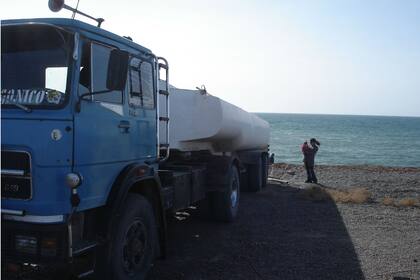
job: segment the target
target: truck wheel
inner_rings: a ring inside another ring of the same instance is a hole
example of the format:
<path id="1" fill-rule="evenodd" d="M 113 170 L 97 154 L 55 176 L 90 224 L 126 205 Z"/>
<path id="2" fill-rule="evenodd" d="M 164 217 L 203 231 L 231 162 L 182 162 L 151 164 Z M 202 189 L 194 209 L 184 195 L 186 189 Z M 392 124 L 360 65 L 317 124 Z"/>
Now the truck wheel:
<path id="1" fill-rule="evenodd" d="M 154 212 L 151 205 L 148 200 L 139 194 L 130 193 L 125 204 L 125 210 L 115 230 L 115 234 L 111 246 L 109 259 L 111 260 L 110 268 L 112 271 L 113 279 L 117 280 L 136 279 L 145 279 L 146 275 L 152 264 L 157 254 L 158 242 L 158 234 Z"/>
<path id="2" fill-rule="evenodd" d="M 263 154 L 262 155 L 262 176 L 263 174 L 262 183 L 262 188 L 265 188 L 267 186 L 268 174 L 269 169 L 268 160 L 268 155 L 269 154 L 265 153 Z"/>
<path id="3" fill-rule="evenodd" d="M 240 191 L 240 183 L 239 174 L 238 170 L 236 166 L 232 165 L 229 171 L 228 182 L 228 188 L 223 192 L 216 192 L 212 193 L 211 200 L 210 202 L 212 207 L 212 215 L 216 220 L 220 221 L 229 222 L 233 221 L 236 217 L 238 212 L 239 205 Z"/>
<path id="4" fill-rule="evenodd" d="M 259 157 L 256 163 L 248 166 L 248 190 L 252 192 L 256 192 L 260 191 L 263 187 L 264 176 L 262 175 L 264 174 L 262 157 Z"/>

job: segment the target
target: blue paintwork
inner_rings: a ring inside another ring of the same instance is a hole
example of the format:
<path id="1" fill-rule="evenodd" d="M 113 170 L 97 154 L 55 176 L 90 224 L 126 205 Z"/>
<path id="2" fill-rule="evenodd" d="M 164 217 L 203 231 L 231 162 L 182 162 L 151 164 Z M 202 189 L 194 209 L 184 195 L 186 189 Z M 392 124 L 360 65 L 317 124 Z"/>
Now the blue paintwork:
<path id="1" fill-rule="evenodd" d="M 125 45 L 124 49 L 126 48 L 130 48 L 134 51 L 145 53 L 151 53 L 151 51 L 144 47 L 125 38 L 105 30 L 77 20 L 68 19 L 64 18 L 35 18 L 33 19 L 24 19 L 2 20 L 1 23 L 3 25 L 12 25 L 16 24 L 20 25 L 25 24 L 49 24 L 62 27 L 69 30 L 78 32 L 91 38 L 98 36 L 102 41 L 110 43 L 116 43 L 120 45 Z"/>
<path id="2" fill-rule="evenodd" d="M 18 210 L 25 210 L 28 214 L 39 215 L 48 215 L 67 214 L 71 211 L 70 202 L 70 191 L 65 184 L 65 175 L 69 172 L 79 172 L 83 177 L 83 184 L 78 188 L 81 201 L 78 211 L 98 207 L 105 204 L 114 181 L 123 169 L 129 164 L 136 162 L 141 163 L 156 156 L 156 110 L 135 109 L 129 108 L 126 95 L 119 114 L 110 109 L 108 105 L 97 102 L 82 101 L 80 113 L 75 112 L 74 107 L 78 93 L 78 83 L 81 52 L 81 48 L 79 44 L 79 58 L 71 67 L 71 90 L 69 103 L 63 109 L 49 110 L 34 110 L 30 114 L 16 108 L 2 110 L 1 130 L 2 134 L 2 149 L 15 150 L 24 150 L 32 153 L 33 163 L 33 198 L 27 201 L 2 199 L 2 208 Z M 50 24 L 62 27 L 72 32 L 79 32 L 82 38 L 89 38 L 101 43 L 122 49 L 136 55 L 151 54 L 150 50 L 117 35 L 80 21 L 60 18 L 52 19 L 3 20 L 1 25 L 26 24 Z M 63 133 L 63 138 L 58 141 L 51 140 L 51 129 L 60 129 Z M 121 120 L 129 121 L 131 125 L 128 134 L 117 126 Z M 135 110 L 136 116 L 129 114 L 129 110 Z M 71 131 L 65 131 L 65 127 L 70 127 Z"/>
<path id="3" fill-rule="evenodd" d="M 42 215 L 53 214 L 58 214 L 62 212 L 63 207 L 68 206 L 70 192 L 64 181 L 65 176 L 71 169 L 73 133 L 65 132 L 65 127 L 68 126 L 72 127 L 72 121 L 63 121 L 16 119 L 4 119 L 3 115 L 1 128 L 2 134 L 2 149 L 26 151 L 30 153 L 32 158 L 33 192 L 33 196 L 31 200 L 26 201 L 2 199 L 2 207 L 8 209 L 24 209 L 29 213 Z M 52 129 L 60 129 L 64 135 L 60 141 L 52 141 L 51 134 Z"/>

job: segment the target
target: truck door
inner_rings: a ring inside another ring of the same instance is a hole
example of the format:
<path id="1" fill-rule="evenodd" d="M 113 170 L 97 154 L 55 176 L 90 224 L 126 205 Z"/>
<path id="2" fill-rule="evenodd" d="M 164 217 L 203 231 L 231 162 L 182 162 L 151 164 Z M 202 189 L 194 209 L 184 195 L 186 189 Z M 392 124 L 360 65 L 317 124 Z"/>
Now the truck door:
<path id="1" fill-rule="evenodd" d="M 132 125 L 131 144 L 138 159 L 147 159 L 156 157 L 157 146 L 156 123 L 155 88 L 153 74 L 154 74 L 152 62 L 147 60 L 136 57 L 132 57 L 129 64 L 128 84 L 127 88 L 128 94 L 128 109 L 130 121 Z"/>
<path id="2" fill-rule="evenodd" d="M 85 198 L 103 200 L 106 195 L 104 188 L 110 188 L 115 179 L 127 163 L 135 159 L 131 143 L 132 124 L 124 103 L 124 91 L 113 91 L 108 93 L 85 96 L 86 100 L 81 101 L 80 112 L 76 112 L 74 116 L 74 158 L 75 170 L 81 173 L 84 178 L 83 186 L 80 190 L 83 202 Z M 79 96 L 85 93 L 105 90 L 108 68 L 108 62 L 112 48 L 105 45 L 86 41 L 83 46 L 79 78 Z"/>

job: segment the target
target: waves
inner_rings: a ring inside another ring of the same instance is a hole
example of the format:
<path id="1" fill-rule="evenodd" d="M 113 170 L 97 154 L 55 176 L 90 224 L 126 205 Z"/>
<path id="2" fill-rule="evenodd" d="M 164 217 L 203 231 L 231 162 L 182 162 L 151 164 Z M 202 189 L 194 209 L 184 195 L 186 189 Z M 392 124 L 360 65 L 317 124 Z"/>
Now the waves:
<path id="1" fill-rule="evenodd" d="M 270 150 L 276 154 L 276 162 L 302 163 L 302 156 L 300 150 L 300 146 L 304 141 L 314 137 L 322 143 L 316 160 L 318 164 L 349 165 L 359 165 L 363 164 L 389 166 L 411 166 L 420 167 L 420 117 L 357 116 L 329 115 L 289 114 L 257 113 L 258 115 L 268 121 L 271 127 L 271 133 Z"/>

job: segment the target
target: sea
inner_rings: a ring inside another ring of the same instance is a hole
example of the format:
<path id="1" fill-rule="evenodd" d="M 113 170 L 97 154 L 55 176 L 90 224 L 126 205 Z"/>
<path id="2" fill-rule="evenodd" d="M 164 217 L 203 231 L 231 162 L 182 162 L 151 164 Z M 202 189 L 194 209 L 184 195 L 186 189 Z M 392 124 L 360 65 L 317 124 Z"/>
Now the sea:
<path id="1" fill-rule="evenodd" d="M 373 165 L 403 167 L 420 167 L 420 117 L 367 116 L 341 115 L 295 114 L 265 113 L 257 113 L 257 115 L 269 122 L 271 128 L 270 147 L 270 153 L 275 153 L 275 162 L 302 164 L 301 146 L 304 141 L 314 137 L 321 143 L 319 151 L 316 157 L 316 164 L 335 165 Z"/>

